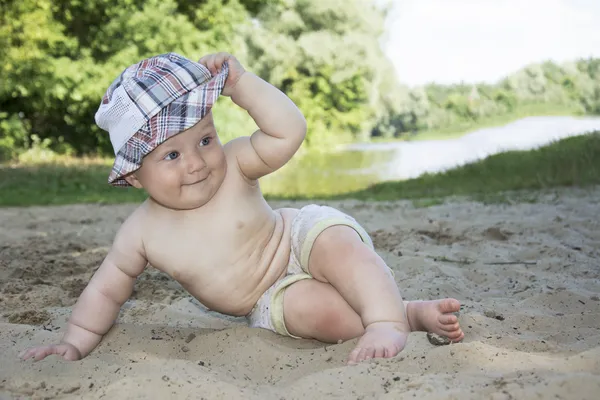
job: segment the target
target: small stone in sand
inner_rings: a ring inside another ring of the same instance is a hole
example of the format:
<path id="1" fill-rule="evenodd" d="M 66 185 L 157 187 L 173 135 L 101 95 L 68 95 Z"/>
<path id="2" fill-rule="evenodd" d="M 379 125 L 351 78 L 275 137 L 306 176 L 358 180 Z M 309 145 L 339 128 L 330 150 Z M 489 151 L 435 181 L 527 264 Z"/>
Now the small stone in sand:
<path id="1" fill-rule="evenodd" d="M 449 338 L 432 333 L 427 333 L 427 336 L 426 334 L 428 340 L 431 344 L 437 346 L 448 345 L 452 342 Z"/>
<path id="2" fill-rule="evenodd" d="M 190 343 L 196 336 L 194 333 L 190 333 L 185 340 L 186 343 Z"/>
<path id="3" fill-rule="evenodd" d="M 505 319 L 504 316 L 493 311 L 489 311 L 489 310 L 484 312 L 484 315 L 489 318 L 493 318 L 502 321 Z"/>
<path id="4" fill-rule="evenodd" d="M 190 349 L 186 346 L 182 346 L 181 350 L 184 352 L 188 352 L 189 350 Z"/>

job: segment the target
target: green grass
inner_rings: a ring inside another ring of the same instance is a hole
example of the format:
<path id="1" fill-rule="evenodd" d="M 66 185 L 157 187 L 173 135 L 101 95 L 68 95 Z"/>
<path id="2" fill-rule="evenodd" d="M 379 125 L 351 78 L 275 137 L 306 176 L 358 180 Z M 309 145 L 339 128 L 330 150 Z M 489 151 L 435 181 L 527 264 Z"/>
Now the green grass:
<path id="1" fill-rule="evenodd" d="M 530 151 L 512 151 L 490 156 L 485 159 L 437 174 L 427 174 L 412 180 L 378 183 L 366 189 L 346 194 L 342 196 L 368 200 L 416 199 L 425 205 L 438 203 L 437 199 L 453 196 L 469 196 L 477 200 L 494 202 L 511 201 L 506 192 L 513 191 L 546 189 L 570 186 L 586 186 L 600 184 L 600 132 L 568 138 Z M 536 202 L 536 195 L 531 193 L 522 193 L 513 198 L 521 202 Z"/>
<path id="2" fill-rule="evenodd" d="M 582 111 L 577 105 L 565 106 L 566 105 L 538 104 L 522 104 L 513 112 L 509 114 L 488 117 L 475 121 L 467 121 L 442 128 L 428 130 L 418 132 L 414 135 L 410 135 L 394 139 L 378 138 L 372 141 L 377 142 L 404 141 L 408 140 L 412 141 L 427 140 L 439 140 L 454 139 L 480 129 L 501 126 L 523 118 L 535 116 L 580 116 Z"/>
<path id="3" fill-rule="evenodd" d="M 366 200 L 384 200 L 413 199 L 416 207 L 424 207 L 439 204 L 448 196 L 469 196 L 477 201 L 496 202 L 535 202 L 537 198 L 535 192 L 526 191 L 518 195 L 506 193 L 512 191 L 545 189 L 568 186 L 584 186 L 600 184 L 600 132 L 568 138 L 531 151 L 512 151 L 491 156 L 483 160 L 438 174 L 429 174 L 412 180 L 379 183 L 365 188 L 341 194 L 313 196 L 322 199 L 356 198 Z M 131 188 L 113 188 L 106 183 L 111 161 L 103 160 L 94 162 L 60 163 L 36 166 L 0 166 L 0 206 L 53 205 L 79 203 L 122 203 L 143 201 L 146 196 L 144 191 Z M 312 196 L 275 196 L 266 194 L 268 199 L 310 199 Z"/>
<path id="4" fill-rule="evenodd" d="M 114 188 L 107 184 L 107 178 L 111 167 L 104 163 L 78 164 L 58 164 L 53 164 L 33 166 L 0 167 L 0 206 L 54 205 L 80 203 L 122 203 L 142 201 L 146 196 L 144 191 L 131 188 Z"/>

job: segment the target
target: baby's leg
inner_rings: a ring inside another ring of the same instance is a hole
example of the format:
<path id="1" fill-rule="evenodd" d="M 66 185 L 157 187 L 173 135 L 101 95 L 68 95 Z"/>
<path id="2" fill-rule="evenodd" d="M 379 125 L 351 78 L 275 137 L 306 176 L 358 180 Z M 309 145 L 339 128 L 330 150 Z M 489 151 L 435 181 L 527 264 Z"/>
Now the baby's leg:
<path id="1" fill-rule="evenodd" d="M 284 297 L 284 317 L 287 330 L 293 335 L 329 343 L 336 343 L 340 340 L 345 341 L 361 336 L 365 333 L 360 316 L 356 313 L 332 285 L 310 279 L 300 281 L 287 288 Z M 404 302 L 405 311 L 412 331 L 422 331 L 431 332 L 448 337 L 454 341 L 460 341 L 464 336 L 459 326 L 457 317 L 452 313 L 458 311 L 460 306 L 457 300 L 451 299 Z"/>
<path id="2" fill-rule="evenodd" d="M 386 265 L 379 255 L 364 243 L 356 231 L 348 226 L 338 225 L 326 229 L 316 239 L 311 250 L 308 267 L 314 278 L 324 283 L 329 283 L 335 288 L 354 311 L 359 315 L 365 331 L 349 358 L 351 362 L 377 357 L 393 357 L 403 349 L 411 328 L 399 290 Z M 452 311 L 458 311 L 458 302 L 454 301 L 457 309 Z"/>
<path id="3" fill-rule="evenodd" d="M 295 336 L 310 339 L 314 339 L 327 343 L 336 343 L 340 340 L 346 341 L 363 335 L 364 329 L 360 317 L 350 306 L 332 285 L 312 279 L 307 279 L 295 283 L 286 288 L 283 301 L 284 319 L 288 332 Z"/>

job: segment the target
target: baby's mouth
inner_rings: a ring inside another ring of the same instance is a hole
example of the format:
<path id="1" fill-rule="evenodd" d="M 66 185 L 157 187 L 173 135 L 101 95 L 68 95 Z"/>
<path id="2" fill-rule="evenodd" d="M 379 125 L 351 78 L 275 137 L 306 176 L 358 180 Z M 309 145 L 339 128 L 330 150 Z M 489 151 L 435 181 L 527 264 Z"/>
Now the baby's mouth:
<path id="1" fill-rule="evenodd" d="M 208 177 L 203 177 L 205 178 L 202 178 L 191 183 L 185 184 L 182 185 L 184 186 L 190 186 L 198 184 L 206 180 L 207 178 Z"/>

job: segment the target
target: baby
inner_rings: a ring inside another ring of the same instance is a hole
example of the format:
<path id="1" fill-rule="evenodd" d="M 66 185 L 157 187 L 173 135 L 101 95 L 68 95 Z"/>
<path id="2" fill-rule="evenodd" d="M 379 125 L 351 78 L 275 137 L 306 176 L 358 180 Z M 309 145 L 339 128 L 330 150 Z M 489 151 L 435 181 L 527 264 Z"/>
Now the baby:
<path id="1" fill-rule="evenodd" d="M 373 358 L 394 357 L 403 349 L 411 331 L 429 331 L 459 342 L 464 335 L 455 316 L 461 305 L 455 299 L 403 302 L 391 271 L 375 251 L 369 235 L 352 217 L 331 207 L 311 205 L 299 209 L 287 208 L 273 210 L 262 195 L 257 179 L 277 170 L 289 161 L 303 142 L 307 128 L 305 119 L 293 102 L 279 90 L 244 68 L 235 57 L 227 53 L 208 54 L 196 63 L 175 53 L 169 53 L 146 59 L 127 68 L 109 87 L 96 114 L 96 124 L 109 132 L 116 156 L 108 183 L 144 189 L 150 196 L 122 224 L 106 257 L 77 301 L 61 343 L 27 349 L 20 354 L 22 358 L 40 360 L 54 353 L 70 361 L 80 359 L 92 352 L 114 323 L 124 302 L 130 297 L 136 279 L 149 264 L 166 273 L 211 310 L 235 316 L 246 316 L 250 327 L 264 328 L 282 335 L 331 343 L 360 338 L 348 358 L 349 365 Z M 259 128 L 251 136 L 241 137 L 221 145 L 210 109 L 222 93 L 248 112 Z"/>

